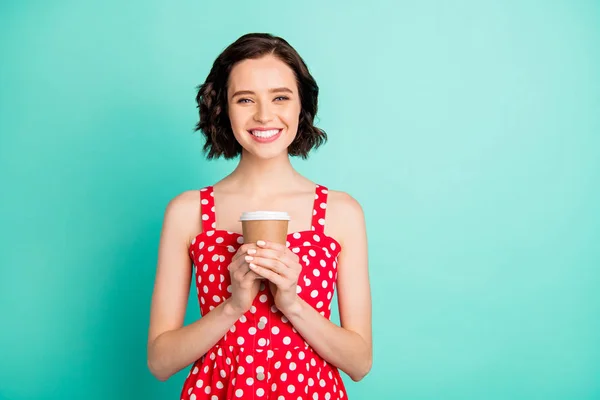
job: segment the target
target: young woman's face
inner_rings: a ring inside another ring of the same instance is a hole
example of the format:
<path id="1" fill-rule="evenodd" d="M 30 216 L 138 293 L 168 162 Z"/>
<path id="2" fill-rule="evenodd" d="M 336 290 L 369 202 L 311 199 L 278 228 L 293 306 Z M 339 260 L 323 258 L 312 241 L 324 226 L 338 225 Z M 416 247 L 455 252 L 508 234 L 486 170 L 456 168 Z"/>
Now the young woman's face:
<path id="1" fill-rule="evenodd" d="M 301 107 L 295 74 L 289 66 L 274 56 L 270 55 L 257 59 L 247 59 L 234 66 L 230 73 L 228 87 L 228 112 L 234 136 L 244 150 L 260 158 L 272 158 L 283 153 L 287 154 L 287 148 L 293 141 L 297 133 L 299 118 Z"/>

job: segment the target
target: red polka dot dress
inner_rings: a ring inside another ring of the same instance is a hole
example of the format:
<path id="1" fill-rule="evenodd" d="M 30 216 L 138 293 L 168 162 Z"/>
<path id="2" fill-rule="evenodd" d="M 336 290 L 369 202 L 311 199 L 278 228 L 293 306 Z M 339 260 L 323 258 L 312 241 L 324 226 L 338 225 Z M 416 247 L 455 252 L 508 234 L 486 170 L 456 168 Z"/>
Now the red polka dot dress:
<path id="1" fill-rule="evenodd" d="M 184 384 L 181 394 L 181 400 L 223 400 L 227 399 L 286 400 L 331 400 L 346 399 L 346 391 L 338 369 L 324 360 L 310 347 L 282 313 L 275 306 L 273 297 L 267 285 L 263 283 L 251 307 L 208 352 L 193 364 Z M 329 320 L 337 275 L 337 258 L 341 250 L 340 245 L 335 239 L 324 234 L 325 217 L 327 204 L 327 187 L 316 186 L 311 230 L 292 233 L 287 236 L 287 246 L 300 257 L 300 262 L 303 268 L 298 281 L 297 291 L 299 296 Z M 240 234 L 216 229 L 213 189 L 210 185 L 200 191 L 203 232 L 192 241 L 189 252 L 194 264 L 195 278 L 201 315 L 205 315 L 231 296 L 230 276 L 227 269 L 232 257 L 243 242 Z"/>

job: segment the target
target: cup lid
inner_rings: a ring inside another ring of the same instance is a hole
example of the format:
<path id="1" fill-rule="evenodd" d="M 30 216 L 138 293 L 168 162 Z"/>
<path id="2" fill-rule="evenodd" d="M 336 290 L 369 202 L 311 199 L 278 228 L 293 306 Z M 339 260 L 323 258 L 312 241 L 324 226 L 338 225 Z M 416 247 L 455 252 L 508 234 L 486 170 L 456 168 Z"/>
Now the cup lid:
<path id="1" fill-rule="evenodd" d="M 240 221 L 267 220 L 290 220 L 290 216 L 287 212 L 273 211 L 254 211 L 250 212 L 243 212 L 240 218 Z"/>

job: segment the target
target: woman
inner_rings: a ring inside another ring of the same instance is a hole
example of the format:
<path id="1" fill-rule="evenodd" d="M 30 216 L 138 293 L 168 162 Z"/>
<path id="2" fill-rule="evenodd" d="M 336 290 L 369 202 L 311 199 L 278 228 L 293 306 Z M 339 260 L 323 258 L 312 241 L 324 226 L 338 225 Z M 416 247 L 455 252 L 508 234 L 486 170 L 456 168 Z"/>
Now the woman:
<path id="1" fill-rule="evenodd" d="M 318 86 L 301 58 L 285 40 L 266 34 L 247 34 L 231 44 L 216 60 L 196 99 L 200 110 L 198 128 L 206 137 L 205 151 L 209 159 L 241 157 L 235 170 L 215 185 L 178 195 L 167 206 L 160 243 L 156 278 L 152 301 L 148 346 L 148 366 L 157 379 L 165 380 L 187 366 L 192 365 L 181 394 L 182 399 L 343 399 L 347 396 L 338 368 L 358 382 L 370 371 L 372 360 L 371 305 L 367 263 L 367 243 L 363 213 L 360 204 L 346 193 L 328 190 L 300 175 L 290 164 L 290 156 L 307 157 L 310 150 L 325 142 L 326 133 L 312 125 L 317 109 Z M 261 241 L 243 245 L 239 218 L 242 212 L 265 209 L 287 211 L 291 218 L 286 245 Z M 202 318 L 188 326 L 183 326 L 192 275 L 195 281 Z M 337 285 L 341 327 L 329 321 L 332 296 Z"/>

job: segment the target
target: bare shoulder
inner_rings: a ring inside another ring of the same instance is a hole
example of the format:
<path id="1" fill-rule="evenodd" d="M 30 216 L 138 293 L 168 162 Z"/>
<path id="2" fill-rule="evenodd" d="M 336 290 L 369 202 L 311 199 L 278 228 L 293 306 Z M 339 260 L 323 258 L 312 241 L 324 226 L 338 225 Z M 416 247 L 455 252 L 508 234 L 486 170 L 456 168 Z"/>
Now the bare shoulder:
<path id="1" fill-rule="evenodd" d="M 348 193 L 343 191 L 329 190 L 328 193 L 328 212 L 331 212 L 331 208 L 335 208 L 335 211 L 350 212 L 356 214 L 362 214 L 363 212 L 362 207 L 358 201 Z"/>
<path id="2" fill-rule="evenodd" d="M 178 230 L 181 235 L 185 235 L 190 241 L 197 234 L 201 232 L 200 199 L 200 194 L 199 190 L 189 190 L 181 193 L 172 198 L 168 203 L 165 210 L 164 221 L 165 227 Z"/>
<path id="3" fill-rule="evenodd" d="M 327 223 L 328 229 L 334 237 L 339 238 L 338 240 L 342 245 L 346 234 L 349 232 L 364 229 L 364 212 L 362 207 L 358 200 L 346 192 L 334 190 L 328 190 Z"/>
<path id="4" fill-rule="evenodd" d="M 199 191 L 195 190 L 189 190 L 181 193 L 172 198 L 167 205 L 166 210 L 166 214 L 172 215 L 176 218 L 187 216 L 190 217 L 189 212 L 195 212 L 199 214 L 200 196 Z"/>

